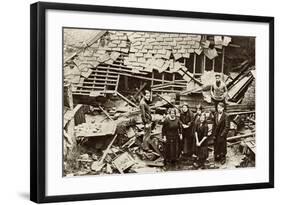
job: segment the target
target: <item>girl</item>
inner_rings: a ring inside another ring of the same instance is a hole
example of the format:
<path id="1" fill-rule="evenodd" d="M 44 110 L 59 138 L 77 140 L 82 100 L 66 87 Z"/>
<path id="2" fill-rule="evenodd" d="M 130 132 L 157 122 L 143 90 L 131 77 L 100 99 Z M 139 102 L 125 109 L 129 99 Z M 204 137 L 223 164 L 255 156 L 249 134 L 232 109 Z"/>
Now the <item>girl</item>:
<path id="1" fill-rule="evenodd" d="M 199 122 L 195 125 L 195 147 L 195 152 L 198 158 L 198 163 L 199 167 L 203 167 L 205 162 L 208 157 L 208 126 L 206 121 L 206 117 L 204 113 L 202 113 L 199 118 Z M 196 167 L 196 162 L 195 165 Z"/>
<path id="2" fill-rule="evenodd" d="M 186 104 L 185 103 L 182 107 L 182 111 L 180 115 L 180 120 L 182 124 L 183 143 L 183 155 L 184 155 L 188 158 L 189 158 L 193 155 L 194 151 L 194 144 L 193 127 L 194 113 L 190 110 L 188 105 Z"/>

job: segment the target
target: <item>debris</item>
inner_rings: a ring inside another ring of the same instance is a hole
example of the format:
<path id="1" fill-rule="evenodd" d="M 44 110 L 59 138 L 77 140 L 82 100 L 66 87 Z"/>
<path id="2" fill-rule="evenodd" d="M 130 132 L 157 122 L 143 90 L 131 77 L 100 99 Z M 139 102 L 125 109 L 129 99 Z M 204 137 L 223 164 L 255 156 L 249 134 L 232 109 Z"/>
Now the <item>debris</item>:
<path id="1" fill-rule="evenodd" d="M 174 107 L 180 111 L 180 109 L 178 108 L 172 103 L 164 97 L 156 93 L 156 95 L 166 102 L 173 107 Z"/>
<path id="2" fill-rule="evenodd" d="M 138 95 L 143 91 L 143 89 L 146 87 L 147 83 L 148 82 L 143 83 L 139 90 L 135 93 L 133 97 L 135 98 L 139 96 Z"/>
<path id="3" fill-rule="evenodd" d="M 109 151 L 113 143 L 117 137 L 117 135 L 115 135 L 111 142 L 108 146 L 106 150 L 104 151 L 103 155 L 99 161 L 96 161 L 92 163 L 91 168 L 94 171 L 100 171 L 103 167 L 106 164 L 103 162 Z"/>
<path id="4" fill-rule="evenodd" d="M 154 167 L 164 167 L 164 162 L 162 158 L 161 162 L 159 159 L 161 158 L 158 159 L 154 161 L 147 161 L 145 162 L 147 166 Z"/>
<path id="5" fill-rule="evenodd" d="M 218 54 L 215 48 L 212 49 L 208 48 L 209 49 L 204 49 L 204 54 L 211 60 L 218 56 Z"/>
<path id="6" fill-rule="evenodd" d="M 245 138 L 255 135 L 255 132 L 251 133 L 242 135 L 232 136 L 234 137 L 229 137 L 228 136 L 227 141 L 235 140 L 238 139 Z"/>
<path id="7" fill-rule="evenodd" d="M 231 41 L 231 37 L 225 36 L 224 36 L 222 44 L 224 46 L 228 46 Z"/>
<path id="8" fill-rule="evenodd" d="M 84 137 L 96 137 L 101 136 L 112 135 L 115 133 L 116 127 L 117 126 L 115 122 L 111 121 L 110 122 L 104 123 L 92 123 L 86 122 L 88 123 L 83 123 L 75 127 L 75 131 L 76 135 L 77 138 Z"/>
<path id="9" fill-rule="evenodd" d="M 249 76 L 245 76 L 237 81 L 235 84 L 234 83 L 230 89 L 229 87 L 228 95 L 230 99 L 229 100 L 236 102 L 240 99 L 239 98 L 244 91 L 246 91 L 247 88 L 250 84 L 254 78 L 252 74 L 250 73 L 249 72 Z"/>
<path id="10" fill-rule="evenodd" d="M 128 103 L 134 107 L 139 107 L 137 105 L 128 99 L 117 91 L 116 92 L 118 96 L 119 96 Z"/>
<path id="11" fill-rule="evenodd" d="M 117 169 L 120 173 L 124 173 L 124 171 L 135 164 L 135 162 L 133 158 L 132 159 L 131 155 L 126 152 L 122 154 L 115 159 L 114 159 L 112 163 L 113 163 L 113 164 Z"/>
<path id="12" fill-rule="evenodd" d="M 200 85 L 203 85 L 203 83 L 199 81 L 195 78 L 189 73 L 188 72 L 187 70 L 186 72 L 187 68 L 186 70 L 182 69 L 181 69 L 187 76 Z"/>
<path id="13" fill-rule="evenodd" d="M 100 110 L 112 121 L 114 121 L 108 113 L 100 106 L 99 105 Z"/>
<path id="14" fill-rule="evenodd" d="M 112 174 L 113 172 L 112 168 L 111 168 L 110 164 L 107 164 L 106 169 L 106 173 L 108 174 Z"/>

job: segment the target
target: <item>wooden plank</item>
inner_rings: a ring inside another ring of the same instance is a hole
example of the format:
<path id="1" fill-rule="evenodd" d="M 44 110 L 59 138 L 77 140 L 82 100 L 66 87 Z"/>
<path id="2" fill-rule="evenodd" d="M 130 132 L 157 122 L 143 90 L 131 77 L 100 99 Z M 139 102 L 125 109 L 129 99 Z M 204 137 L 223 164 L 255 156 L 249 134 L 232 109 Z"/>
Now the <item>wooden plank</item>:
<path id="1" fill-rule="evenodd" d="M 144 82 L 144 84 L 142 84 L 139 90 L 135 93 L 133 97 L 136 98 L 142 91 L 146 86 L 147 84 L 147 82 Z"/>
<path id="2" fill-rule="evenodd" d="M 120 75 L 118 75 L 117 83 L 115 87 L 115 91 L 114 89 L 115 93 L 118 89 L 120 80 Z"/>
<path id="3" fill-rule="evenodd" d="M 94 77 L 107 78 L 105 77 L 117 79 L 118 77 L 117 72 L 116 75 L 111 75 L 109 74 L 108 76 L 106 75 L 96 73 L 91 75 L 90 76 L 90 77 L 86 79 L 91 79 L 91 77 Z"/>
<path id="4" fill-rule="evenodd" d="M 244 142 L 251 151 L 255 154 L 256 154 L 255 146 L 254 146 L 249 142 Z"/>
<path id="5" fill-rule="evenodd" d="M 256 112 L 254 111 L 246 111 L 242 112 L 232 112 L 228 113 L 229 116 L 234 115 L 238 115 L 249 114 L 253 114 Z"/>
<path id="6" fill-rule="evenodd" d="M 134 107 L 139 107 L 137 105 L 128 99 L 117 91 L 116 90 L 116 94 L 128 103 Z"/>
<path id="7" fill-rule="evenodd" d="M 227 84 L 227 88 L 230 89 L 242 75 L 244 75 L 247 70 L 248 70 L 249 66 L 248 61 L 244 61 L 240 66 L 241 66 L 241 69 L 239 73 L 232 81 Z"/>
<path id="8" fill-rule="evenodd" d="M 245 134 L 244 135 L 240 135 L 229 137 L 228 136 L 227 141 L 238 139 L 249 137 L 253 136 L 254 134 L 255 136 L 255 132 L 251 133 Z"/>
<path id="9" fill-rule="evenodd" d="M 196 54 L 194 52 L 193 56 L 194 56 L 193 69 L 193 76 L 195 74 L 196 66 Z"/>
<path id="10" fill-rule="evenodd" d="M 99 171 L 101 170 L 103 166 L 103 162 L 107 154 L 108 154 L 111 147 L 113 143 L 117 137 L 117 136 L 116 134 L 104 152 L 101 158 L 98 162 L 94 162 L 91 166 L 91 169 L 95 171 Z"/>
<path id="11" fill-rule="evenodd" d="M 225 47 L 223 47 L 222 50 L 222 62 L 221 69 L 221 73 L 224 73 L 224 66 L 225 52 Z"/>
<path id="12" fill-rule="evenodd" d="M 108 112 L 104 110 L 101 106 L 98 106 L 101 111 L 112 121 L 114 121 L 108 113 Z"/>
<path id="13" fill-rule="evenodd" d="M 153 92 L 166 93 L 174 93 L 172 92 L 176 93 L 180 93 L 183 91 L 181 90 L 152 90 Z"/>
<path id="14" fill-rule="evenodd" d="M 192 76 L 189 72 L 182 69 L 181 69 L 184 73 L 194 81 L 200 85 L 202 85 L 204 84 Z M 186 67 L 185 66 L 185 68 L 186 68 Z"/>
<path id="15" fill-rule="evenodd" d="M 122 75 L 132 77 L 141 79 L 146 80 L 152 81 L 152 80 L 151 78 L 147 77 L 139 76 L 135 74 L 134 75 L 125 73 L 120 73 L 120 75 Z M 154 79 L 153 81 L 156 82 L 154 81 L 159 82 L 163 82 L 161 79 Z M 169 82 L 171 81 L 165 80 L 164 82 Z"/>

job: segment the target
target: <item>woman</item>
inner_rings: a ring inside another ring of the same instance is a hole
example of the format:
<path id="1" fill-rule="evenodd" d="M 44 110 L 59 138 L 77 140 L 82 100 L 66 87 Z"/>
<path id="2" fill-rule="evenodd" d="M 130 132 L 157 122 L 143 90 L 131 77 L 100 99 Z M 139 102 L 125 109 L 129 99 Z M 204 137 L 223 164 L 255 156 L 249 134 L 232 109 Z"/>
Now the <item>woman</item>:
<path id="1" fill-rule="evenodd" d="M 195 142 L 196 146 L 195 151 L 198 160 L 198 164 L 195 163 L 195 166 L 203 167 L 205 162 L 208 157 L 208 125 L 206 121 L 206 117 L 205 114 L 202 113 L 199 118 L 199 122 L 196 124 L 194 129 L 195 133 L 194 132 Z"/>
<path id="2" fill-rule="evenodd" d="M 178 159 L 181 151 L 180 146 L 180 140 L 182 139 L 181 126 L 180 120 L 176 117 L 176 110 L 177 109 L 173 108 L 169 110 L 168 115 L 164 121 L 163 124 L 162 131 L 162 135 L 165 143 L 164 144 L 164 152 L 165 162 L 168 163 L 174 164 Z"/>
<path id="3" fill-rule="evenodd" d="M 193 112 L 188 108 L 190 107 L 186 104 L 185 103 L 182 107 L 182 111 L 180 115 L 180 120 L 182 125 L 183 143 L 183 154 L 188 158 L 189 158 L 193 155 L 194 151 L 193 146 L 194 141 L 193 132 L 193 124 L 194 116 Z"/>

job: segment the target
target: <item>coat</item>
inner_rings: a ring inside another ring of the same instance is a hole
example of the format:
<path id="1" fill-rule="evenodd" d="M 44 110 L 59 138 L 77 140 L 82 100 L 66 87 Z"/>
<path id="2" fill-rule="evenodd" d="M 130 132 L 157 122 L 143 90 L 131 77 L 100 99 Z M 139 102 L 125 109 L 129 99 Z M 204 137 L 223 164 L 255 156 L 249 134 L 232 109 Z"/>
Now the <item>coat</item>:
<path id="1" fill-rule="evenodd" d="M 226 149 L 227 135 L 230 127 L 230 123 L 228 115 L 224 112 L 223 112 L 221 117 L 222 118 L 218 119 L 218 113 L 215 113 L 214 120 L 213 134 L 214 138 L 214 152 L 215 156 L 225 156 L 226 154 Z"/>
<path id="2" fill-rule="evenodd" d="M 163 123 L 162 132 L 162 136 L 166 136 L 166 141 L 164 145 L 164 156 L 166 161 L 176 161 L 179 157 L 181 151 L 180 142 L 180 134 L 182 133 L 181 124 L 180 120 L 177 118 L 173 120 L 171 120 L 168 116 Z"/>
<path id="3" fill-rule="evenodd" d="M 195 154 L 198 156 L 199 160 L 204 160 L 208 158 L 208 125 L 206 122 L 201 125 L 199 124 L 201 123 L 196 124 L 195 128 L 194 129 L 197 134 L 197 135 L 199 142 L 205 137 L 207 137 L 201 145 L 202 146 L 198 147 L 196 146 L 195 150 Z"/>
<path id="4" fill-rule="evenodd" d="M 186 111 L 188 112 L 182 112 L 180 115 L 180 119 L 181 123 L 186 125 L 189 124 L 191 125 L 187 128 L 182 128 L 183 140 L 182 147 L 183 153 L 191 156 L 194 152 L 194 138 L 193 131 L 194 119 L 194 115 L 192 111 L 190 110 Z"/>

